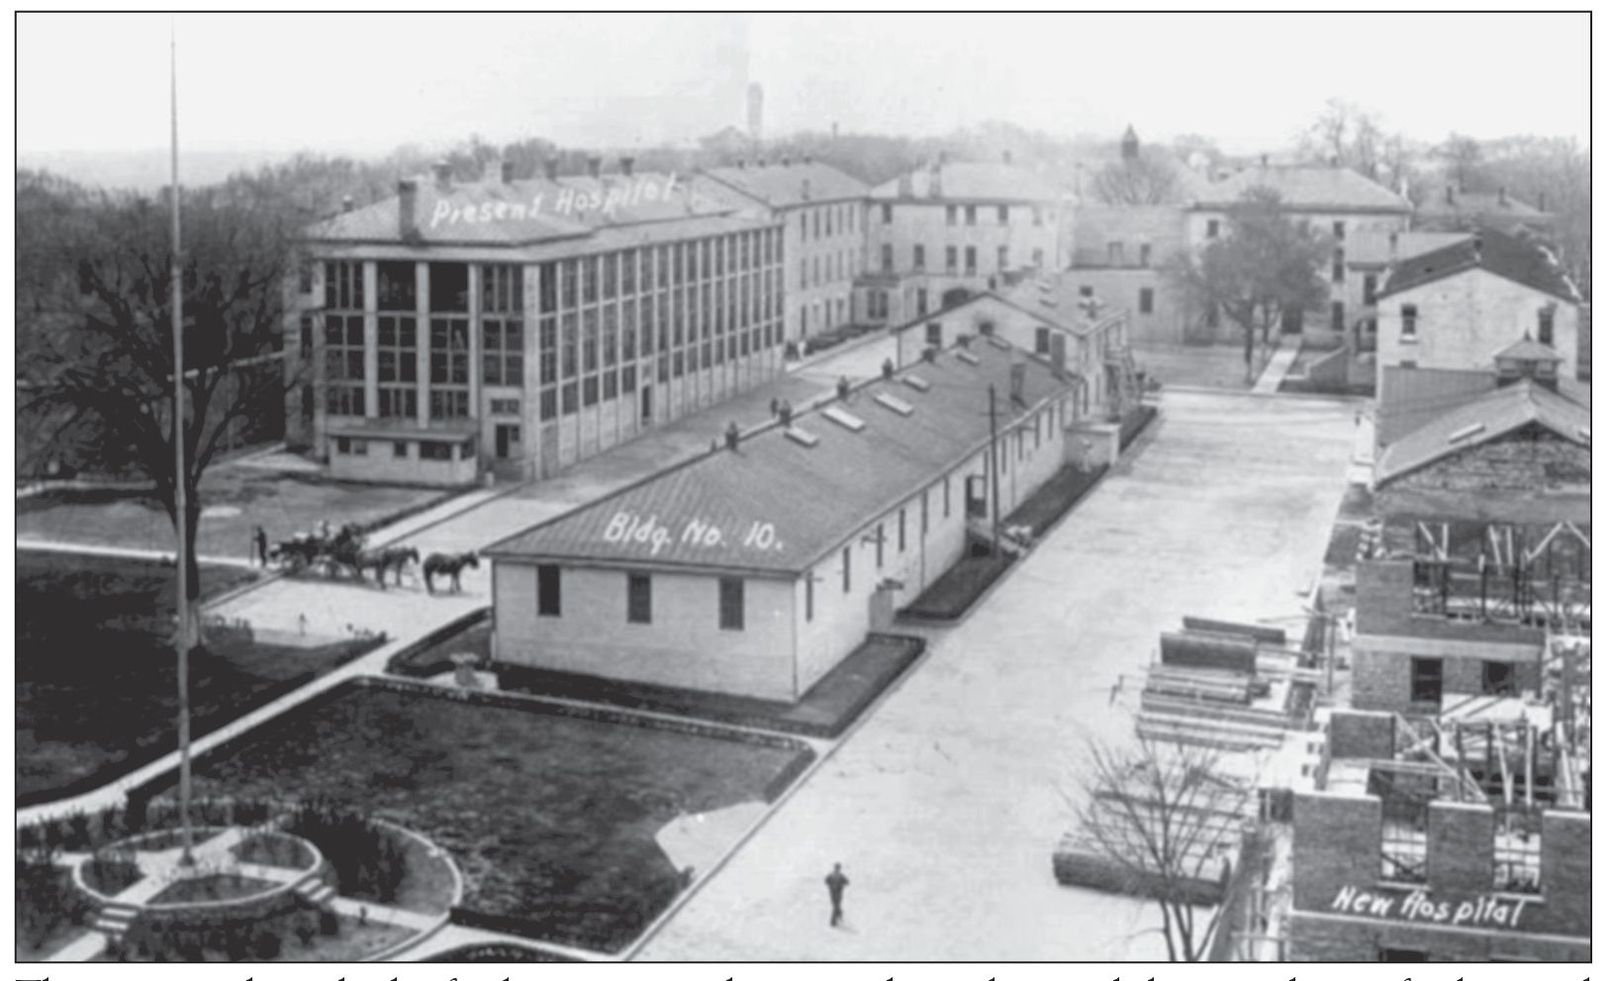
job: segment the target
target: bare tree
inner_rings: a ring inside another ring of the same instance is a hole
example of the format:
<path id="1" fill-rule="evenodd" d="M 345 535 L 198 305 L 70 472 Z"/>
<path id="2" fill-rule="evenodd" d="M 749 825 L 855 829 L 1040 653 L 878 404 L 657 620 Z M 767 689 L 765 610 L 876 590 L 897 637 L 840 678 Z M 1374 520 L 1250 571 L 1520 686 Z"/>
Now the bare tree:
<path id="1" fill-rule="evenodd" d="M 1077 818 L 1079 831 L 1089 847 L 1118 872 L 1125 892 L 1151 897 L 1157 905 L 1170 961 L 1200 961 L 1206 957 L 1225 909 L 1220 894 L 1208 910 L 1208 888 L 1220 893 L 1229 880 L 1229 850 L 1238 846 L 1254 794 L 1249 780 L 1227 774 L 1225 751 L 1206 746 L 1141 738 L 1119 748 L 1091 739 L 1087 746 L 1087 767 L 1080 781 L 1087 789 L 1086 800 L 1067 799 Z"/>
<path id="2" fill-rule="evenodd" d="M 1092 190 L 1098 200 L 1107 205 L 1152 205 L 1169 203 L 1175 198 L 1179 183 L 1175 169 L 1169 160 L 1156 154 L 1146 153 L 1134 158 L 1113 161 L 1104 167 L 1094 176 Z"/>
<path id="3" fill-rule="evenodd" d="M 1453 132 L 1435 151 L 1436 155 L 1445 161 L 1447 179 L 1461 191 L 1472 187 L 1478 169 L 1482 162 L 1484 154 L 1481 145 L 1476 139 Z"/>
<path id="4" fill-rule="evenodd" d="M 153 483 L 157 498 L 175 524 L 186 522 L 186 588 L 194 621 L 200 589 L 196 556 L 196 531 L 203 504 L 199 481 L 241 422 L 280 419 L 288 384 L 279 358 L 283 290 L 295 220 L 274 203 L 255 200 L 238 186 L 187 195 L 182 283 L 172 282 L 165 209 L 140 196 L 97 195 L 81 200 L 74 224 L 18 223 L 23 250 L 39 250 L 40 273 L 31 285 L 44 328 L 30 333 L 26 348 L 19 348 L 19 427 L 43 423 L 93 421 L 107 445 L 124 448 L 131 465 Z M 185 341 L 183 435 L 185 473 L 175 475 L 175 370 L 170 308 L 176 288 L 183 293 Z M 176 513 L 176 489 L 183 486 L 184 513 Z M 181 626 L 192 639 L 201 637 L 195 622 Z"/>

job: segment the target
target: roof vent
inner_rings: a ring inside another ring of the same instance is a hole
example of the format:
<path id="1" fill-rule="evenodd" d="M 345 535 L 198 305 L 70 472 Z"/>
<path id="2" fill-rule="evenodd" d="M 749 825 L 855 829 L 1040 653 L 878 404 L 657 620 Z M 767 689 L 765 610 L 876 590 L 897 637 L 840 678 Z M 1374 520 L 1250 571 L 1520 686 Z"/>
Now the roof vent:
<path id="1" fill-rule="evenodd" d="M 731 421 L 725 432 L 725 441 L 728 449 L 733 450 L 738 450 L 741 439 L 741 431 L 737 423 Z"/>
<path id="2" fill-rule="evenodd" d="M 853 432 L 860 432 L 868 425 L 864 420 L 836 406 L 831 406 L 823 409 L 822 416 Z"/>
<path id="3" fill-rule="evenodd" d="M 884 393 L 877 393 L 874 400 L 883 407 L 905 417 L 910 415 L 916 410 L 912 404 L 898 397 Z"/>
<path id="4" fill-rule="evenodd" d="M 836 387 L 838 398 L 844 401 L 849 399 L 851 392 L 851 381 L 844 375 L 838 379 Z"/>
<path id="5" fill-rule="evenodd" d="M 887 380 L 892 379 L 895 373 L 895 365 L 891 358 L 887 357 L 882 364 L 882 377 Z"/>
<path id="6" fill-rule="evenodd" d="M 911 374 L 907 374 L 901 379 L 905 384 L 914 389 L 923 392 L 929 391 L 931 387 L 930 381 L 922 377 Z"/>
<path id="7" fill-rule="evenodd" d="M 1448 438 L 1448 443 L 1458 443 L 1470 437 L 1482 433 L 1486 428 L 1485 423 L 1476 423 L 1457 430 L 1450 434 Z"/>
<path id="8" fill-rule="evenodd" d="M 971 352 L 963 348 L 955 349 L 954 355 L 961 361 L 974 366 L 980 364 L 980 358 Z"/>
<path id="9" fill-rule="evenodd" d="M 815 447 L 819 441 L 819 436 L 795 426 L 788 426 L 783 430 L 786 437 L 799 445 L 809 448 Z"/>

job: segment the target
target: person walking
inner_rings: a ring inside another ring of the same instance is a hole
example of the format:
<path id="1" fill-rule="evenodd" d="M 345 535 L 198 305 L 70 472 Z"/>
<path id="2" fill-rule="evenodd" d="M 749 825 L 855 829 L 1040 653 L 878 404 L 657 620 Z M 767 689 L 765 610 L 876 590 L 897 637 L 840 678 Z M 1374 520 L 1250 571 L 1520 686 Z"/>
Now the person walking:
<path id="1" fill-rule="evenodd" d="M 259 567 L 267 567 L 267 534 L 262 525 L 257 525 L 254 530 L 253 541 Z"/>
<path id="2" fill-rule="evenodd" d="M 832 927 L 840 925 L 843 918 L 842 901 L 843 893 L 850 881 L 843 872 L 841 863 L 835 863 L 832 872 L 824 879 L 829 892 L 832 908 L 830 923 Z"/>

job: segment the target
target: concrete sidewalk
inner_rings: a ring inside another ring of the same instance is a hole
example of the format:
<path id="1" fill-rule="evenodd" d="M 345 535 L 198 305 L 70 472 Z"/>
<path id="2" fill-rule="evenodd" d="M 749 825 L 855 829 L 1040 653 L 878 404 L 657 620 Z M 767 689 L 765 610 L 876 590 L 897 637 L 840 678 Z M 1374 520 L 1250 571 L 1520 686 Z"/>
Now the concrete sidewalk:
<path id="1" fill-rule="evenodd" d="M 1300 338 L 1295 335 L 1285 335 L 1280 338 L 1278 346 L 1269 360 L 1263 372 L 1252 387 L 1252 393 L 1270 395 L 1279 393 L 1281 384 L 1290 371 L 1300 354 Z"/>

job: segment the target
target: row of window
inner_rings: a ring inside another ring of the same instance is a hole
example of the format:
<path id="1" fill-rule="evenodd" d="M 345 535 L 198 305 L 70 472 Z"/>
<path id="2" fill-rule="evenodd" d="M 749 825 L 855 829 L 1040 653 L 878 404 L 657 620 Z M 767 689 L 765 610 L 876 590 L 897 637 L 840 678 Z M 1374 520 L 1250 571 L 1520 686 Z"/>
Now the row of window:
<path id="1" fill-rule="evenodd" d="M 745 630 L 745 581 L 737 577 L 719 577 L 718 582 L 718 625 L 720 630 L 741 631 Z M 537 568 L 537 614 L 542 617 L 563 617 L 563 568 L 556 564 L 539 564 Z M 651 624 L 654 617 L 653 580 L 650 574 L 628 573 L 626 619 L 628 623 Z"/>
<path id="2" fill-rule="evenodd" d="M 822 236 L 826 237 L 858 233 L 855 205 L 850 203 L 817 207 L 799 210 L 799 240 L 805 242 L 809 240 L 810 226 L 812 239 L 817 240 Z"/>
<path id="3" fill-rule="evenodd" d="M 944 248 L 944 269 L 947 274 L 957 274 L 959 266 L 960 247 L 949 245 Z M 882 244 L 881 249 L 881 267 L 883 272 L 895 272 L 895 253 L 893 244 Z M 975 275 L 977 271 L 977 250 L 975 246 L 965 246 L 963 251 L 965 275 Z M 913 245 L 912 270 L 918 272 L 926 271 L 926 252 L 924 244 Z M 1003 245 L 996 247 L 997 270 L 1004 271 L 1010 269 L 1010 255 L 1008 246 Z M 1037 247 L 1033 252 L 1033 266 L 1042 268 L 1043 250 Z"/>
<path id="4" fill-rule="evenodd" d="M 731 275 L 759 271 L 776 265 L 783 254 L 780 229 L 757 230 L 543 263 L 537 265 L 538 309 L 547 313 Z M 480 268 L 481 311 L 518 314 L 525 309 L 524 267 L 511 264 L 483 264 Z M 469 265 L 463 263 L 427 262 L 428 303 L 430 312 L 469 312 Z M 376 306 L 382 310 L 413 311 L 417 309 L 416 263 L 408 261 L 380 261 L 376 263 Z M 325 309 L 362 311 L 366 304 L 362 262 L 325 262 Z"/>
<path id="5" fill-rule="evenodd" d="M 396 459 L 407 459 L 412 441 L 405 439 L 338 437 L 333 440 L 336 455 L 355 456 L 369 456 L 373 443 L 381 453 L 390 444 L 392 457 Z M 455 445 L 461 446 L 460 459 L 471 459 L 475 454 L 475 438 L 471 437 L 462 443 L 439 441 L 419 441 L 418 459 L 445 461 L 453 460 Z"/>
<path id="6" fill-rule="evenodd" d="M 817 287 L 822 282 L 831 282 L 849 279 L 857 273 L 856 253 L 852 248 L 830 254 L 807 256 L 800 258 L 799 279 L 799 288 Z"/>
<path id="7" fill-rule="evenodd" d="M 978 206 L 973 204 L 962 205 L 948 204 L 945 207 L 945 220 L 947 225 L 958 225 L 961 211 L 963 212 L 965 226 L 974 226 L 978 224 Z M 994 206 L 982 206 L 982 208 L 995 210 L 997 224 L 1001 226 L 1009 226 L 1011 206 L 1002 204 Z M 1042 226 L 1045 221 L 1045 214 L 1042 208 L 1029 206 L 1034 226 Z M 893 223 L 893 204 L 881 204 L 882 223 L 888 225 Z"/>

